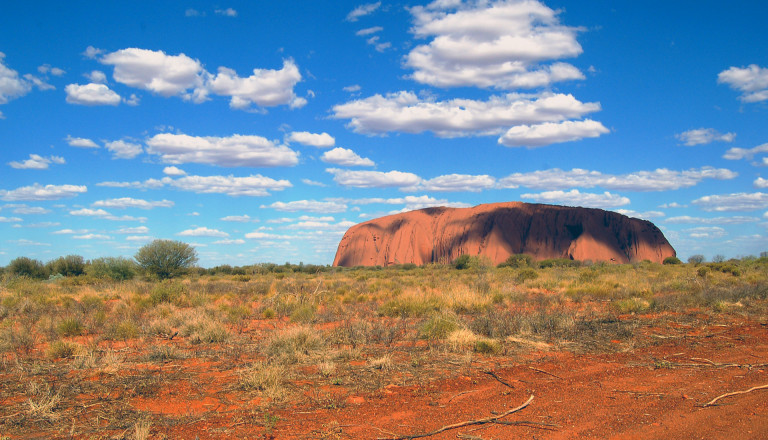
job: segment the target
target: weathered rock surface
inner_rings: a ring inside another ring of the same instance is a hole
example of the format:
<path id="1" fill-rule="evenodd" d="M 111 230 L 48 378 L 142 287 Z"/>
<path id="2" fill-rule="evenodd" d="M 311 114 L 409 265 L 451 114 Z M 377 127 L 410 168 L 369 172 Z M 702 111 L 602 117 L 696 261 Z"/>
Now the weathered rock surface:
<path id="1" fill-rule="evenodd" d="M 471 208 L 428 208 L 379 218 L 353 226 L 346 232 L 339 245 L 333 266 L 382 266 L 411 263 L 421 265 L 433 262 L 444 263 L 452 261 L 462 254 L 486 256 L 496 265 L 504 261 L 511 255 L 525 253 L 538 260 L 553 258 L 567 258 L 577 260 L 610 261 L 625 263 L 646 260 L 659 263 L 676 253 L 663 234 L 653 223 L 604 210 L 517 202 L 478 205 Z"/>

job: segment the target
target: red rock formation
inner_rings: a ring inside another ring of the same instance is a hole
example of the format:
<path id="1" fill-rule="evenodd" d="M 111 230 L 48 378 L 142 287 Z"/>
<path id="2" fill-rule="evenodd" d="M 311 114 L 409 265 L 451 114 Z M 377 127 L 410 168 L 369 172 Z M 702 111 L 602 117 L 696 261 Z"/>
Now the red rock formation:
<path id="1" fill-rule="evenodd" d="M 658 228 L 653 223 L 598 209 L 511 202 L 479 205 L 471 208 L 430 208 L 383 217 L 353 226 L 346 232 L 339 245 L 333 266 L 369 266 L 413 263 L 419 265 L 433 262 L 448 263 L 463 254 L 486 256 L 496 265 L 504 261 L 511 255 L 525 253 L 538 260 L 553 258 L 567 258 L 577 260 L 610 261 L 625 263 L 646 260 L 660 263 L 667 257 L 676 255 L 675 251 Z"/>

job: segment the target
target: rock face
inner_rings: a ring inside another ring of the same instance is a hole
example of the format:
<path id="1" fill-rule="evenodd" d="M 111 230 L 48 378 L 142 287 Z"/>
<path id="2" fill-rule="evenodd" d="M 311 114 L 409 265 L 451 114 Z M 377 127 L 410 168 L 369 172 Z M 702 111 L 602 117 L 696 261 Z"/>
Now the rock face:
<path id="1" fill-rule="evenodd" d="M 486 256 L 496 265 L 504 261 L 511 255 L 525 253 L 538 260 L 556 258 L 624 263 L 646 260 L 659 263 L 676 253 L 662 233 L 653 223 L 604 210 L 515 202 L 479 205 L 471 208 L 428 208 L 379 218 L 353 226 L 346 232 L 339 245 L 333 266 L 382 266 L 411 263 L 418 265 L 434 262 L 447 264 L 463 254 Z"/>

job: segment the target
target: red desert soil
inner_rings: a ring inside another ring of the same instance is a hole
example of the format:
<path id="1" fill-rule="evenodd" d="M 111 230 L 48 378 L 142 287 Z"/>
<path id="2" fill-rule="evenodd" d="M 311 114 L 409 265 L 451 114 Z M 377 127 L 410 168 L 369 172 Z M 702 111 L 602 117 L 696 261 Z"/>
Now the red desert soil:
<path id="1" fill-rule="evenodd" d="M 768 384 L 768 323 L 734 322 L 729 325 L 715 324 L 697 328 L 682 325 L 677 328 L 653 329 L 644 336 L 659 342 L 621 353 L 579 355 L 568 352 L 533 352 L 513 358 L 476 356 L 470 366 L 448 364 L 441 378 L 424 377 L 419 385 L 401 386 L 408 379 L 392 369 L 380 388 L 372 392 L 354 392 L 355 384 L 317 386 L 311 379 L 294 382 L 311 400 L 269 411 L 279 418 L 270 434 L 265 433 L 262 414 L 249 416 L 249 408 L 258 402 L 238 401 L 234 395 L 221 395 L 226 387 L 216 375 L 199 371 L 198 390 L 186 389 L 161 394 L 154 404 L 143 399 L 133 402 L 137 407 L 164 412 L 185 408 L 195 416 L 203 408 L 215 410 L 176 427 L 154 427 L 152 438 L 191 439 L 267 438 L 284 439 L 380 439 L 427 433 L 452 424 L 497 416 L 533 398 L 528 406 L 493 423 L 466 426 L 426 437 L 432 439 L 571 439 L 575 438 L 656 439 L 768 439 L 768 388 L 721 398 L 711 406 L 704 405 L 721 395 Z M 357 365 L 352 368 L 371 368 Z"/>
<path id="2" fill-rule="evenodd" d="M 471 208 L 429 208 L 380 218 L 356 225 L 349 229 L 340 242 L 333 266 L 385 266 L 401 264 L 449 263 L 462 254 L 485 256 L 496 265 L 503 262 L 511 255 L 525 253 L 537 260 L 560 258 L 625 263 L 645 260 L 660 263 L 666 258 L 675 255 L 675 251 L 658 228 L 650 222 L 603 210 L 516 202 L 479 205 Z"/>

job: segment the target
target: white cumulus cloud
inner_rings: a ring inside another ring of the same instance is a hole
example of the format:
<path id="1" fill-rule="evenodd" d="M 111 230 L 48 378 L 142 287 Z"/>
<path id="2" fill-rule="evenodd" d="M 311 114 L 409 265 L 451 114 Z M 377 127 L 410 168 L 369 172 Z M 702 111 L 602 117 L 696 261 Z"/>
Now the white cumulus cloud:
<path id="1" fill-rule="evenodd" d="M 4 62 L 5 54 L 0 51 L 0 104 L 5 104 L 11 100 L 25 95 L 30 92 L 33 86 L 32 82 L 24 78 L 19 76 L 18 72 L 6 66 Z"/>
<path id="2" fill-rule="evenodd" d="M 749 149 L 741 148 L 730 148 L 723 156 L 724 159 L 733 160 L 739 160 L 743 159 L 750 160 L 756 155 L 763 153 L 768 153 L 768 143 L 766 143 Z"/>
<path id="3" fill-rule="evenodd" d="M 222 238 L 230 236 L 228 233 L 216 229 L 212 229 L 205 227 L 198 227 L 193 229 L 188 229 L 178 233 L 175 235 L 182 236 L 207 237 L 217 237 Z"/>
<path id="4" fill-rule="evenodd" d="M 270 191 L 280 191 L 292 186 L 290 182 L 286 180 L 277 180 L 256 174 L 245 177 L 223 176 L 186 176 L 175 180 L 168 178 L 166 183 L 180 190 L 206 194 L 225 194 L 229 196 L 266 196 L 270 195 Z"/>
<path id="5" fill-rule="evenodd" d="M 748 211 L 768 208 L 768 194 L 759 192 L 753 193 L 736 193 L 721 195 L 716 195 L 704 196 L 691 202 L 706 211 Z"/>
<path id="6" fill-rule="evenodd" d="M 333 106 L 333 118 L 349 119 L 348 127 L 359 133 L 378 134 L 393 132 L 420 133 L 430 131 L 441 137 L 453 137 L 502 134 L 514 126 L 525 124 L 538 124 L 548 122 L 558 122 L 579 117 L 600 110 L 600 103 L 582 103 L 571 95 L 550 93 L 527 95 L 514 93 L 501 96 L 493 96 L 486 101 L 480 101 L 468 99 L 453 99 L 445 101 L 423 100 L 411 92 L 402 91 L 384 96 L 378 95 Z M 598 123 L 594 123 L 589 134 L 593 134 Z"/>
<path id="7" fill-rule="evenodd" d="M 244 166 L 255 167 L 292 166 L 298 164 L 298 153 L 283 145 L 277 145 L 273 142 L 260 136 L 248 135 L 233 135 L 229 137 L 201 137 L 182 134 L 160 133 L 146 141 L 148 153 L 159 155 L 163 162 L 176 164 L 191 163 L 196 163 L 216 165 L 227 167 L 239 167 Z"/>
<path id="8" fill-rule="evenodd" d="M 323 132 L 318 134 L 304 131 L 302 132 L 291 132 L 286 138 L 286 142 L 296 142 L 305 145 L 323 148 L 333 147 L 335 144 L 335 138 L 327 133 Z"/>
<path id="9" fill-rule="evenodd" d="M 574 66 L 565 62 L 544 63 L 565 58 L 572 58 L 582 54 L 582 48 L 576 40 L 576 36 L 580 29 L 561 25 L 556 12 L 536 0 L 520 1 L 478 1 L 465 2 L 436 1 L 426 6 L 417 6 L 410 9 L 414 19 L 413 33 L 420 38 L 433 38 L 428 44 L 418 45 L 407 55 L 405 64 L 415 70 L 411 77 L 419 82 L 442 87 L 475 86 L 489 88 L 511 89 L 544 87 L 556 82 L 569 80 L 584 79 L 584 75 Z"/>
<path id="10" fill-rule="evenodd" d="M 344 212 L 348 209 L 346 204 L 330 201 L 326 202 L 313 200 L 297 200 L 299 201 L 283 202 L 279 201 L 262 207 L 263 208 L 271 208 L 278 211 L 289 212 L 297 212 L 301 211 L 323 213 L 331 213 Z"/>
<path id="11" fill-rule="evenodd" d="M 495 188 L 496 183 L 496 179 L 488 175 L 477 175 L 449 174 L 422 181 L 415 190 L 447 192 L 458 192 L 462 191 L 477 192 L 487 189 Z"/>
<path id="12" fill-rule="evenodd" d="M 48 169 L 51 164 L 64 164 L 67 162 L 62 157 L 54 156 L 45 157 L 35 154 L 30 154 L 29 159 L 20 162 L 16 161 L 9 162 L 9 164 L 12 168 L 19 169 L 30 169 L 39 170 Z"/>
<path id="13" fill-rule="evenodd" d="M 163 173 L 169 176 L 183 176 L 187 174 L 185 171 L 175 166 L 168 166 L 163 169 Z"/>
<path id="14" fill-rule="evenodd" d="M 75 84 L 70 84 L 65 87 L 66 95 L 67 93 L 66 102 L 72 104 L 93 106 L 100 105 L 108 105 L 117 106 L 121 101 L 121 97 L 115 92 L 110 89 L 107 85 L 103 84 L 90 83 L 85 85 Z"/>
<path id="15" fill-rule="evenodd" d="M 13 190 L 0 190 L 0 199 L 7 201 L 32 201 L 55 200 L 72 197 L 87 192 L 87 187 L 78 185 L 41 185 L 36 183 L 30 186 L 20 187 Z"/>
<path id="16" fill-rule="evenodd" d="M 710 128 L 700 128 L 686 131 L 674 136 L 687 146 L 692 146 L 712 143 L 716 141 L 727 142 L 734 142 L 736 135 L 735 133 L 721 133 L 714 129 Z"/>
<path id="17" fill-rule="evenodd" d="M 630 203 L 630 198 L 607 192 L 601 194 L 589 193 L 583 193 L 575 189 L 568 191 L 550 191 L 534 194 L 522 194 L 520 198 L 532 200 L 539 203 L 556 204 L 571 206 L 576 206 L 598 208 L 611 208 L 626 205 Z"/>
<path id="18" fill-rule="evenodd" d="M 728 85 L 733 89 L 742 92 L 740 99 L 741 101 L 750 103 L 768 100 L 768 68 L 761 67 L 755 64 L 751 64 L 745 68 L 732 67 L 718 74 L 718 83 L 724 83 Z"/>
<path id="19" fill-rule="evenodd" d="M 129 208 L 152 209 L 158 207 L 162 207 L 169 208 L 175 206 L 174 202 L 169 200 L 155 201 L 147 201 L 147 200 L 126 197 L 122 198 L 119 198 L 95 201 L 91 206 L 124 209 Z"/>
<path id="20" fill-rule="evenodd" d="M 381 7 L 381 1 L 377 2 L 364 4 L 358 6 L 348 13 L 347 18 L 346 16 L 347 21 L 355 22 L 361 17 L 371 14 Z"/>
<path id="21" fill-rule="evenodd" d="M 114 159 L 130 159 L 134 158 L 143 152 L 142 146 L 138 144 L 121 140 L 105 142 L 105 148 L 112 153 Z"/>
<path id="22" fill-rule="evenodd" d="M 334 176 L 334 181 L 340 185 L 349 187 L 368 188 L 413 187 L 421 183 L 422 179 L 418 176 L 412 173 L 396 171 L 383 172 L 379 171 L 358 171 L 330 168 L 325 170 Z"/>
<path id="23" fill-rule="evenodd" d="M 183 54 L 175 55 L 168 55 L 162 51 L 155 51 L 137 48 L 127 48 L 104 55 L 100 60 L 101 63 L 114 66 L 113 78 L 118 82 L 129 86 L 147 90 L 165 97 L 177 95 L 188 99 L 205 98 L 203 74 L 204 70 L 200 62 Z"/>
<path id="24" fill-rule="evenodd" d="M 515 173 L 499 180 L 499 187 L 506 188 L 516 188 L 521 186 L 530 188 L 554 190 L 577 187 L 586 188 L 599 187 L 615 190 L 644 191 L 665 191 L 694 186 L 705 179 L 727 180 L 735 178 L 738 174 L 729 170 L 710 167 L 679 171 L 664 169 L 659 169 L 651 171 L 640 171 L 624 174 L 606 174 L 601 172 L 581 169 L 573 169 L 569 171 L 558 169 L 543 170 L 524 173 Z"/>
<path id="25" fill-rule="evenodd" d="M 321 156 L 321 160 L 327 163 L 343 166 L 374 166 L 375 164 L 371 159 L 362 157 L 358 155 L 352 150 L 338 147 L 331 150 L 327 151 Z"/>
<path id="26" fill-rule="evenodd" d="M 307 101 L 303 98 L 298 98 L 294 92 L 294 87 L 302 78 L 297 66 L 292 60 L 286 60 L 280 70 L 260 69 L 253 69 L 253 74 L 247 77 L 240 77 L 234 70 L 224 67 L 219 67 L 217 75 L 211 77 L 206 86 L 208 90 L 217 94 L 231 97 L 230 106 L 236 109 L 247 109 L 253 104 L 263 107 L 268 107 L 288 104 L 295 108 L 302 107 Z"/>
<path id="27" fill-rule="evenodd" d="M 90 139 L 86 138 L 73 137 L 69 134 L 64 140 L 71 146 L 81 148 L 100 148 L 95 142 Z"/>
<path id="28" fill-rule="evenodd" d="M 519 125 L 511 128 L 497 141 L 501 144 L 510 147 L 514 147 L 523 146 L 531 148 L 544 146 L 552 144 L 579 140 L 585 138 L 593 138 L 610 132 L 602 123 L 589 119 L 580 121 L 573 121 L 551 122 L 533 125 Z"/>

